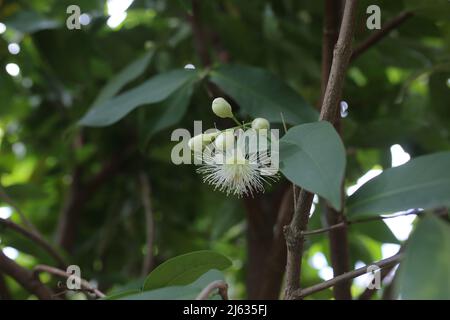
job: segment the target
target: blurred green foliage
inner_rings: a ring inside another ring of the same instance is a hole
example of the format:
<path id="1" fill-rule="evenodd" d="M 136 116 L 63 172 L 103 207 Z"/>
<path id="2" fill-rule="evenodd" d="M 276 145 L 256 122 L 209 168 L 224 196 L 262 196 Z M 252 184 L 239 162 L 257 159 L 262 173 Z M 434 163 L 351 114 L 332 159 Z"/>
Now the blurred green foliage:
<path id="1" fill-rule="evenodd" d="M 176 166 L 171 163 L 170 152 L 175 143 L 170 140 L 171 131 L 178 126 L 193 131 L 193 120 L 203 120 L 203 129 L 230 125 L 215 119 L 210 111 L 211 98 L 202 81 L 204 67 L 195 46 L 188 15 L 192 12 L 191 1 L 135 0 L 127 11 L 127 18 L 115 28 L 108 27 L 106 0 L 37 0 L 9 1 L 0 1 L 0 21 L 6 25 L 6 31 L 0 35 L 0 181 L 6 192 L 50 242 L 62 245 L 69 263 L 80 265 L 84 279 L 95 279 L 106 293 L 138 288 L 145 278 L 141 271 L 146 242 L 145 217 L 138 174 L 144 172 L 150 180 L 155 227 L 154 253 L 156 265 L 178 255 L 197 250 L 211 249 L 230 258 L 234 265 L 225 271 L 232 298 L 245 298 L 248 290 L 245 279 L 249 266 L 246 208 L 241 200 L 226 196 L 203 184 L 192 166 Z M 347 75 L 343 98 L 349 105 L 349 116 L 342 120 L 343 140 L 347 150 L 346 187 L 354 185 L 359 177 L 372 168 L 390 168 L 391 162 L 389 148 L 398 143 L 413 157 L 450 149 L 450 26 L 448 1 L 437 1 L 437 7 L 425 0 L 379 1 L 383 23 L 407 8 L 416 14 L 379 43 L 352 62 Z M 201 23 L 213 45 L 208 49 L 213 61 L 212 82 L 229 87 L 225 91 L 245 106 L 239 112 L 241 117 L 256 116 L 259 109 L 288 108 L 294 121 L 314 118 L 312 107 L 302 115 L 295 105 L 315 106 L 320 98 L 323 1 L 264 0 L 266 1 L 201 1 Z M 360 260 L 366 264 L 381 258 L 381 244 L 399 242 L 383 222 L 373 222 L 371 227 L 361 224 L 350 227 L 349 239 L 352 267 Z M 7 229 L 0 229 L 0 247 L 15 247 L 20 253 L 16 261 L 27 269 L 39 264 L 54 264 L 51 258 L 33 242 Z M 220 78 L 220 71 L 247 83 L 249 91 L 257 84 L 252 78 L 267 77 L 254 70 L 240 77 L 239 68 L 223 66 L 223 61 L 265 69 L 270 78 L 283 79 L 284 83 L 267 90 L 261 100 L 244 94 Z M 189 77 L 150 100 L 134 101 L 137 89 L 149 93 L 146 84 L 190 63 L 197 67 L 195 81 Z M 131 107 L 110 126 L 97 128 L 79 126 L 79 120 L 94 106 L 101 106 L 109 98 Z M 331 262 L 326 234 L 308 238 L 302 278 L 305 287 L 322 281 L 318 271 L 310 262 L 315 253 L 322 253 Z M 75 3 L 92 18 L 90 23 L 79 30 L 68 30 L 65 25 L 66 7 Z M 365 27 L 365 8 L 375 1 L 361 0 L 355 45 L 371 34 Z M 77 217 L 70 223 L 75 232 L 72 239 L 61 240 L 62 218 L 68 212 Z M 321 215 L 323 205 L 322 201 L 316 204 L 310 229 L 323 227 Z M 29 294 L 11 279 L 6 279 L 14 298 L 28 298 Z M 279 185 L 273 185 L 264 196 L 258 197 L 264 205 L 279 192 Z M 12 76 L 4 70 L 12 62 L 20 67 L 20 75 Z M 308 297 L 314 299 L 332 298 L 331 289 Z M 20 44 L 20 54 L 12 55 L 8 50 L 8 43 Z M 432 222 L 418 230 L 415 241 L 422 236 Z M 57 279 L 41 277 L 42 281 L 55 285 Z M 18 213 L 14 210 L 11 220 L 20 223 Z"/>

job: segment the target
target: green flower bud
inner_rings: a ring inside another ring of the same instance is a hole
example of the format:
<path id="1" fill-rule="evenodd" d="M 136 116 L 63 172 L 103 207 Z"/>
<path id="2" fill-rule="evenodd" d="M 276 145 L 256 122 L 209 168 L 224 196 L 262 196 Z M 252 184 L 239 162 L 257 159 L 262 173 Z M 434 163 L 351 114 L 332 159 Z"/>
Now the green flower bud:
<path id="1" fill-rule="evenodd" d="M 232 130 L 227 130 L 218 135 L 214 142 L 217 149 L 223 151 L 227 150 L 234 147 L 235 140 L 234 131 Z"/>
<path id="2" fill-rule="evenodd" d="M 233 116 L 231 105 L 223 98 L 219 97 L 219 98 L 214 99 L 212 103 L 212 109 L 214 113 L 215 114 L 219 117 L 224 118 L 232 118 Z"/>
<path id="3" fill-rule="evenodd" d="M 257 118 L 252 121 L 251 127 L 256 130 L 263 129 L 269 129 L 270 127 L 270 125 L 268 120 L 264 118 Z"/>

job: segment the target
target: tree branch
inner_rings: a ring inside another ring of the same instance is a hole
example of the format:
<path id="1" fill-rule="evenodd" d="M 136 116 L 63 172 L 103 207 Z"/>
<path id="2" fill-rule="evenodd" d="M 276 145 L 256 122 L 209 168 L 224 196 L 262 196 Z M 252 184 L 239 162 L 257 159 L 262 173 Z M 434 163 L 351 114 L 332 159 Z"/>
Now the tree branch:
<path id="1" fill-rule="evenodd" d="M 383 27 L 377 31 L 373 33 L 365 40 L 355 48 L 351 57 L 351 61 L 353 61 L 370 48 L 377 43 L 387 36 L 390 32 L 398 27 L 407 20 L 414 15 L 412 11 L 404 11 L 397 16 L 385 23 Z"/>
<path id="2" fill-rule="evenodd" d="M 339 27 L 340 21 L 341 5 L 341 1 L 331 0 L 325 0 L 325 9 L 323 30 L 322 37 L 322 52 L 321 69 L 322 73 L 321 78 L 321 97 L 319 107 L 321 106 L 326 89 L 328 81 L 333 58 L 333 50 L 338 38 Z"/>
<path id="3" fill-rule="evenodd" d="M 32 272 L 22 267 L 12 260 L 10 259 L 0 250 L 0 271 L 14 279 L 22 286 L 27 290 L 38 298 L 42 300 L 51 300 L 53 297 L 53 292 L 48 288 L 41 283 L 39 279 L 35 278 Z"/>
<path id="4" fill-rule="evenodd" d="M 7 286 L 5 277 L 4 277 L 3 273 L 0 272 L 0 300 L 11 300 L 11 294 L 10 294 L 8 286 Z"/>
<path id="5" fill-rule="evenodd" d="M 333 271 L 333 276 L 337 276 L 345 273 L 350 270 L 350 258 L 348 242 L 348 233 L 345 225 L 340 228 L 331 229 L 328 235 L 329 237 L 329 241 L 331 264 Z M 351 281 L 342 281 L 335 285 L 333 289 L 334 296 L 336 300 L 352 300 L 351 289 Z M 342 211 L 338 211 L 327 205 L 325 212 L 329 224 L 339 223 L 345 221 Z"/>
<path id="6" fill-rule="evenodd" d="M 354 30 L 357 4 L 357 0 L 347 0 L 345 4 L 344 12 L 338 40 L 334 50 L 332 65 L 322 105 L 320 119 L 328 121 L 334 124 L 339 115 L 338 108 L 346 71 L 351 53 L 351 46 Z M 286 286 L 286 299 L 296 299 L 294 294 L 300 287 L 301 262 L 303 253 L 303 237 L 302 232 L 306 230 L 313 197 L 314 195 L 303 189 L 300 192 L 298 201 L 291 224 L 285 227 L 285 234 L 287 245 Z"/>
<path id="7" fill-rule="evenodd" d="M 34 232 L 26 229 L 21 226 L 16 224 L 10 220 L 6 219 L 0 218 L 0 225 L 11 229 L 19 233 L 28 238 L 40 246 L 47 251 L 52 258 L 57 262 L 59 266 L 63 267 L 67 266 L 66 265 L 65 259 L 59 254 L 57 250 L 52 247 L 41 235 Z"/>
<path id="8" fill-rule="evenodd" d="M 39 273 L 44 272 L 68 279 L 67 278 L 74 276 L 64 271 L 50 266 L 44 265 L 38 265 L 33 269 L 34 271 L 34 276 L 37 280 L 38 278 Z M 88 281 L 84 280 L 85 279 L 80 278 L 81 286 L 85 290 L 91 292 L 97 296 L 97 297 L 102 298 L 106 296 L 106 295 L 99 290 L 91 286 Z"/>
<path id="9" fill-rule="evenodd" d="M 198 0 L 192 0 L 192 14 L 188 17 L 191 24 L 192 28 L 195 45 L 197 52 L 204 67 L 207 67 L 211 65 L 211 61 L 209 53 L 207 39 L 203 29 L 202 29 L 199 18 L 200 16 L 200 6 Z"/>
<path id="10" fill-rule="evenodd" d="M 120 168 L 123 163 L 134 150 L 134 146 L 131 146 L 123 152 L 114 154 L 109 160 L 104 162 L 102 167 L 98 173 L 89 181 L 86 183 L 82 183 L 82 177 L 83 168 L 79 165 L 76 166 L 72 175 L 72 183 L 70 188 L 69 195 L 66 201 L 59 219 L 57 230 L 57 243 L 68 252 L 72 251 L 76 237 L 79 219 L 84 205 L 95 192 L 100 188 L 102 184 L 113 176 Z"/>
<path id="11" fill-rule="evenodd" d="M 218 289 L 218 292 L 220 296 L 221 296 L 223 300 L 228 300 L 228 287 L 227 283 L 221 280 L 218 280 L 211 283 L 201 291 L 199 295 L 196 298 L 196 300 L 206 300 L 215 289 Z"/>
<path id="12" fill-rule="evenodd" d="M 354 270 L 335 277 L 329 280 L 310 287 L 306 288 L 302 290 L 299 289 L 293 294 L 295 299 L 300 299 L 304 298 L 304 297 L 331 287 L 343 281 L 347 281 L 353 279 L 362 275 L 368 273 L 367 266 L 365 266 Z M 400 262 L 403 257 L 403 253 L 399 253 L 391 257 L 373 263 L 370 265 L 375 265 L 382 269 L 394 266 Z"/>
<path id="13" fill-rule="evenodd" d="M 358 300 L 370 300 L 373 296 L 377 290 L 375 289 L 371 289 L 368 287 L 358 298 Z M 381 269 L 380 274 L 380 278 L 382 282 L 391 272 L 394 268 L 394 266 L 390 266 L 392 267 L 388 267 Z"/>
<path id="14" fill-rule="evenodd" d="M 333 52 L 338 36 L 338 32 L 341 16 L 341 2 L 333 0 L 325 0 L 325 10 L 324 27 L 322 45 L 322 67 L 321 104 L 325 93 L 328 81 L 333 58 Z M 350 259 L 349 257 L 347 228 L 340 228 L 331 231 L 329 234 L 329 241 L 331 261 L 334 276 L 342 274 L 348 271 L 350 267 L 349 265 Z M 334 295 L 336 300 L 347 300 L 351 299 L 350 282 L 342 282 L 334 287 Z M 327 205 L 324 211 L 328 224 L 335 224 L 345 219 L 342 211 L 338 211 Z M 335 118 L 334 126 L 341 136 L 341 131 L 340 116 Z M 343 196 L 343 184 L 341 190 Z"/>
<path id="15" fill-rule="evenodd" d="M 144 258 L 143 268 L 142 272 L 144 276 L 148 274 L 152 270 L 153 266 L 153 261 L 154 257 L 153 253 L 154 233 L 154 223 L 153 212 L 151 202 L 151 187 L 147 176 L 145 172 L 141 172 L 139 176 L 141 187 L 141 196 L 145 214 L 146 238 L 146 254 Z"/>

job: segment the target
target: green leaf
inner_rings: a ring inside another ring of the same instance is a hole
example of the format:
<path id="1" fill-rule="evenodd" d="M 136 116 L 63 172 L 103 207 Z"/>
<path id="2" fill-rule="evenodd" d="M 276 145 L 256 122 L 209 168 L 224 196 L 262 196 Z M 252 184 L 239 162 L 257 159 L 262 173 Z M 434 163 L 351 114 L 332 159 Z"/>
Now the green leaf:
<path id="1" fill-rule="evenodd" d="M 133 290 L 128 290 L 116 293 L 111 294 L 102 299 L 104 300 L 116 300 L 130 296 L 140 294 L 141 292 L 140 290 L 136 289 L 131 289 Z"/>
<path id="2" fill-rule="evenodd" d="M 151 115 L 152 115 L 150 119 L 146 124 L 147 129 L 144 135 L 146 137 L 145 141 L 147 142 L 154 134 L 179 122 L 185 114 L 190 102 L 194 87 L 194 80 L 190 80 L 175 92 L 166 100 L 159 105 L 155 107 Z"/>
<path id="3" fill-rule="evenodd" d="M 369 221 L 362 223 L 352 224 L 350 227 L 350 232 L 360 234 L 368 237 L 381 243 L 394 243 L 398 245 L 399 241 L 395 236 L 385 222 L 381 220 L 376 220 L 374 221 Z"/>
<path id="4" fill-rule="evenodd" d="M 130 112 L 142 105 L 151 104 L 163 101 L 179 88 L 189 81 L 195 78 L 198 74 L 196 70 L 189 70 L 181 69 L 158 75 L 146 81 L 140 85 L 113 98 L 102 103 L 97 107 L 89 110 L 79 122 L 80 125 L 89 126 L 97 126 L 97 127 L 110 125 L 118 121 L 124 117 Z"/>
<path id="5" fill-rule="evenodd" d="M 156 289 L 163 287 L 172 286 L 185 285 L 190 283 L 209 270 L 214 269 L 223 270 L 231 266 L 232 262 L 226 257 L 213 251 L 204 250 L 189 253 L 172 258 L 161 264 L 148 275 L 144 283 L 143 289 L 144 291 Z"/>
<path id="6" fill-rule="evenodd" d="M 12 28 L 23 33 L 33 33 L 41 30 L 58 28 L 60 24 L 56 21 L 42 16 L 34 11 L 20 11 L 4 20 L 7 27 Z"/>
<path id="7" fill-rule="evenodd" d="M 450 205 L 450 172 L 448 169 L 450 162 L 450 152 L 442 152 L 418 157 L 410 161 L 403 165 L 385 170 L 383 173 L 366 183 L 351 196 L 348 201 L 348 209 L 347 214 L 349 218 L 363 216 L 376 216 L 414 208 L 420 208 L 427 209 Z"/>
<path id="8" fill-rule="evenodd" d="M 253 67 L 238 65 L 225 65 L 211 71 L 210 76 L 210 80 L 217 85 L 227 94 L 233 98 L 245 112 L 254 117 L 263 117 L 273 122 L 282 122 L 281 112 L 288 123 L 295 124 L 316 121 L 318 117 L 317 112 L 305 102 L 303 98 L 291 88 L 274 76 L 265 70 Z"/>
<path id="9" fill-rule="evenodd" d="M 280 140 L 280 170 L 290 181 L 303 188 L 311 192 L 318 194 L 327 200 L 335 209 L 340 210 L 342 205 L 341 194 L 341 185 L 344 175 L 346 162 L 345 151 L 343 144 L 339 136 L 331 124 L 325 121 L 310 123 L 296 126 L 290 129 Z"/>
<path id="10" fill-rule="evenodd" d="M 108 82 L 102 89 L 96 98 L 91 107 L 92 108 L 98 106 L 102 103 L 116 95 L 125 85 L 142 75 L 146 69 L 154 54 L 154 49 L 146 53 L 136 60 L 127 66 L 116 75 L 108 81 Z"/>
<path id="11" fill-rule="evenodd" d="M 450 226 L 446 223 L 439 219 L 430 215 L 425 217 L 418 223 L 417 227 L 410 237 L 406 246 L 404 258 L 400 265 L 398 276 L 398 280 L 395 287 L 397 292 L 402 299 L 450 299 Z"/>
<path id="12" fill-rule="evenodd" d="M 146 291 L 140 293 L 127 296 L 121 296 L 120 299 L 123 300 L 191 300 L 195 299 L 202 290 L 209 284 L 214 281 L 219 280 L 223 280 L 224 278 L 223 274 L 220 271 L 212 269 L 202 275 L 196 280 L 188 285 L 182 286 L 172 286 Z"/>

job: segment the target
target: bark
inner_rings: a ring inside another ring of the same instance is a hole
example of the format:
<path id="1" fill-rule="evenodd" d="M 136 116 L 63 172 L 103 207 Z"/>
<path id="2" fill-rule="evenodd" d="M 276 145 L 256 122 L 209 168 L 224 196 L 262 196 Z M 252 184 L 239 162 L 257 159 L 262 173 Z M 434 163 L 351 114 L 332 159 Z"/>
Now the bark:
<path id="1" fill-rule="evenodd" d="M 328 81 L 321 109 L 320 119 L 328 121 L 334 124 L 338 118 L 338 108 L 344 82 L 346 70 L 351 54 L 351 48 L 354 30 L 357 4 L 357 0 L 347 0 L 345 4 L 344 12 L 338 39 L 334 51 L 332 64 Z M 295 294 L 300 288 L 301 263 L 303 252 L 303 236 L 302 232 L 306 230 L 309 218 L 309 213 L 313 198 L 312 194 L 302 189 L 300 192 L 298 203 L 291 223 L 285 229 L 285 233 L 288 251 L 287 255 L 286 276 L 286 299 L 295 299 L 299 297 Z"/>
<path id="2" fill-rule="evenodd" d="M 12 260 L 10 259 L 0 250 L 0 272 L 1 272 L 9 276 L 15 280 L 23 287 L 38 298 L 42 300 L 50 300 L 53 298 L 53 294 L 51 290 L 42 284 L 38 278 L 34 276 L 32 272 L 22 267 Z"/>

